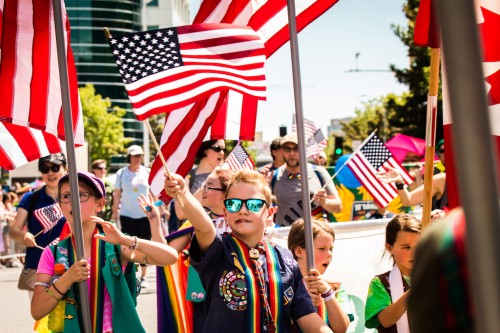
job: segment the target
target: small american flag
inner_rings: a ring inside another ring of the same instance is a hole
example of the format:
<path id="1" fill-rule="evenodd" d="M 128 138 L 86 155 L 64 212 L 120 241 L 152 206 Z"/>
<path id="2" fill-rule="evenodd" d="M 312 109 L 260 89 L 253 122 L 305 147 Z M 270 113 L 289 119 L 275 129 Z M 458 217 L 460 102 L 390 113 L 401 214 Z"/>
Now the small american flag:
<path id="1" fill-rule="evenodd" d="M 251 158 L 243 147 L 240 143 L 238 143 L 226 160 L 225 163 L 229 168 L 231 170 L 235 171 L 247 168 L 253 170 L 256 168 Z"/>
<path id="2" fill-rule="evenodd" d="M 394 168 L 401 174 L 406 184 L 411 184 L 413 181 L 404 167 L 394 158 L 392 154 L 381 140 L 374 134 L 352 157 L 347 164 L 351 169 L 357 178 L 380 206 L 385 207 L 397 196 L 397 190 L 394 184 L 383 183 L 379 181 L 376 175 L 378 171 L 384 171 L 387 166 Z"/>
<path id="3" fill-rule="evenodd" d="M 317 156 L 321 152 L 327 147 L 327 141 L 321 130 L 313 121 L 304 118 L 304 134 L 306 142 L 306 158 L 311 158 Z M 292 126 L 292 133 L 297 133 L 297 128 L 295 122 L 295 116 L 293 119 L 294 122 Z"/>
<path id="4" fill-rule="evenodd" d="M 265 101 L 266 89 L 264 66 L 266 57 L 263 42 L 254 30 L 245 26 L 226 24 L 197 24 L 128 34 L 108 39 L 137 118 L 143 120 L 154 114 L 172 111 L 189 105 L 212 93 L 219 91 L 223 88 L 233 89 L 241 93 L 254 96 Z"/>
<path id="5" fill-rule="evenodd" d="M 48 206 L 35 210 L 33 214 L 39 222 L 43 227 L 45 233 L 52 229 L 63 216 L 61 208 L 57 203 L 52 205 Z"/>

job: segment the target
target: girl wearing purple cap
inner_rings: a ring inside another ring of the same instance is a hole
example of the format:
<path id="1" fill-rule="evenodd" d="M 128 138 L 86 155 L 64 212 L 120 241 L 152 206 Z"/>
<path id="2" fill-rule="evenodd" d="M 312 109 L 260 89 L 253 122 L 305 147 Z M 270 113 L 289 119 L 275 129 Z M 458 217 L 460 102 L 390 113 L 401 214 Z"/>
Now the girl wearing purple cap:
<path id="1" fill-rule="evenodd" d="M 113 223 L 107 222 L 96 216 L 105 206 L 105 187 L 101 180 L 87 172 L 79 172 L 78 177 L 84 252 L 85 259 L 76 260 L 74 238 L 68 237 L 57 244 L 46 248 L 43 253 L 38 267 L 34 294 L 31 306 L 32 318 L 39 319 L 49 314 L 61 302 L 65 303 L 63 330 L 56 330 L 56 332 L 76 332 L 81 330 L 80 324 L 81 314 L 77 305 L 80 298 L 76 282 L 86 281 L 88 285 L 92 332 L 144 332 L 135 308 L 136 300 L 136 287 L 134 262 L 164 266 L 176 263 L 178 253 L 168 245 L 126 235 L 119 231 Z M 68 175 L 59 180 L 58 201 L 72 231 L 74 224 Z M 54 280 L 55 268 L 59 269 L 62 264 L 64 273 Z M 161 234 L 159 222 L 157 226 L 152 225 L 153 233 Z M 102 226 L 103 234 L 97 230 L 96 224 Z"/>

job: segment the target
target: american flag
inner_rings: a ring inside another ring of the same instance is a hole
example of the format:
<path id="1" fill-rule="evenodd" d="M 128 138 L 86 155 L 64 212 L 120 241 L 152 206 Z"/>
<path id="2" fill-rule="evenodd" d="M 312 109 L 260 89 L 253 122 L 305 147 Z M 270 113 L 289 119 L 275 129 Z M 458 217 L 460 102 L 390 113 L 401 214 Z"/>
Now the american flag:
<path id="1" fill-rule="evenodd" d="M 195 155 L 201 143 L 208 133 L 211 139 L 229 139 L 253 141 L 255 134 L 258 100 L 252 96 L 244 95 L 232 90 L 219 92 L 200 102 L 191 105 L 192 110 L 183 107 L 182 111 L 190 117 L 189 123 L 197 126 L 192 131 L 178 116 L 177 111 L 166 114 L 165 128 L 162 137 L 161 150 L 168 153 L 164 155 L 170 171 L 175 172 L 183 176 L 187 175 L 195 159 Z M 286 2 L 279 0 L 265 0 L 257 2 L 248 0 L 217 0 L 213 1 L 202 1 L 198 12 L 193 23 L 217 23 L 238 24 L 250 27 L 260 35 L 265 44 L 265 51 L 268 58 L 289 40 L 289 32 Z M 339 0 L 303 0 L 296 3 L 297 25 L 297 30 L 300 31 L 335 4 Z M 152 166 L 149 181 L 153 192 L 165 200 L 167 196 L 163 190 L 164 174 L 160 158 L 158 156 Z M 196 112 L 200 112 L 200 119 L 196 120 L 192 119 Z M 176 136 L 184 133 L 190 134 L 185 138 Z"/>
<path id="2" fill-rule="evenodd" d="M 311 158 L 317 156 L 321 152 L 327 147 L 327 141 L 321 130 L 313 121 L 304 118 L 304 134 L 306 142 L 306 158 Z M 297 127 L 295 121 L 295 116 L 293 119 L 294 123 L 292 125 L 292 133 L 297 133 Z"/>
<path id="3" fill-rule="evenodd" d="M 48 206 L 36 210 L 32 213 L 43 227 L 45 233 L 52 229 L 63 216 L 61 208 L 58 204 L 55 204 Z"/>
<path id="4" fill-rule="evenodd" d="M 397 196 L 397 190 L 394 184 L 383 183 L 379 181 L 376 175 L 378 171 L 384 171 L 388 166 L 396 169 L 402 176 L 406 184 L 411 184 L 413 181 L 404 167 L 394 158 L 392 154 L 381 140 L 376 135 L 372 135 L 359 149 L 351 158 L 347 164 L 351 169 L 355 176 L 372 196 L 378 205 L 385 207 Z"/>
<path id="5" fill-rule="evenodd" d="M 258 35 L 249 27 L 224 24 L 198 24 L 187 26 L 175 27 L 123 35 L 108 39 L 124 82 L 137 119 L 143 120 L 155 114 L 171 111 L 190 105 L 200 99 L 224 88 L 232 89 L 265 100 L 266 86 L 264 67 L 265 59 L 264 46 Z"/>
<path id="6" fill-rule="evenodd" d="M 226 159 L 224 164 L 228 166 L 230 170 L 236 171 L 247 168 L 246 169 L 254 170 L 255 166 L 251 158 L 241 144 L 242 143 L 238 143 Z"/>
<path id="7" fill-rule="evenodd" d="M 320 128 L 307 140 L 306 147 L 306 152 L 307 158 L 311 158 L 319 155 L 327 146 L 327 141 L 322 132 Z"/>
<path id="8" fill-rule="evenodd" d="M 0 42 L 1 57 L 0 62 L 0 166 L 10 170 L 49 154 L 61 151 L 61 141 L 65 138 L 56 44 L 54 19 L 51 1 L 43 0 L 14 0 L 0 1 L 1 28 L 3 36 L 9 36 L 13 38 L 2 38 Z M 70 45 L 66 43 L 66 48 L 75 146 L 83 145 L 83 119 L 79 99 L 75 65 Z M 70 39 L 69 21 L 63 7 L 65 36 L 66 42 Z"/>

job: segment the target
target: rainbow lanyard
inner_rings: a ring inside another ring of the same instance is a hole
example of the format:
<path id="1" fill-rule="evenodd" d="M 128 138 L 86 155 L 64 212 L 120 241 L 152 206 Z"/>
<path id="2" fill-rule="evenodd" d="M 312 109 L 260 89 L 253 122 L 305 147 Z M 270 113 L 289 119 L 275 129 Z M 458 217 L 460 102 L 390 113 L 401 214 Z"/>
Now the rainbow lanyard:
<path id="1" fill-rule="evenodd" d="M 260 320 L 261 304 L 259 291 L 257 283 L 257 279 L 254 274 L 253 267 L 249 254 L 249 250 L 248 246 L 236 237 L 231 234 L 231 238 L 236 249 L 238 259 L 244 270 L 248 293 L 248 310 L 249 320 L 248 322 L 249 332 L 260 332 L 261 324 Z M 279 261 L 275 249 L 266 238 L 263 243 L 265 251 L 269 284 L 269 303 L 271 310 L 272 317 L 276 326 L 276 332 L 282 333 L 280 322 L 283 312 L 283 287 L 280 270 Z"/>
<path id="2" fill-rule="evenodd" d="M 91 253 L 91 257 L 92 261 L 90 271 L 90 289 L 89 296 L 90 310 L 92 329 L 92 333 L 98 333 L 102 332 L 103 322 L 104 292 L 104 280 L 102 272 L 104 264 L 105 255 L 104 251 L 105 247 L 104 242 L 92 236 Z M 72 249 L 68 252 L 72 254 L 71 258 L 73 262 L 70 262 L 70 266 L 76 261 L 76 256 L 74 238 L 75 237 L 71 236 L 71 245 Z M 95 229 L 94 235 L 99 232 Z"/>

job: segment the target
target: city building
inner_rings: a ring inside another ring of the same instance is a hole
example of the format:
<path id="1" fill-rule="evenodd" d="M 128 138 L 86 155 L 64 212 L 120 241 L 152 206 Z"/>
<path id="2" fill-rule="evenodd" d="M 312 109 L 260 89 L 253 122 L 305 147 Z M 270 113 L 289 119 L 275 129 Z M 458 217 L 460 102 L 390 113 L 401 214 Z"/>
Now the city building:
<path id="1" fill-rule="evenodd" d="M 113 106 L 118 106 L 127 110 L 124 122 L 125 137 L 133 139 L 135 144 L 144 145 L 144 134 L 143 124 L 136 120 L 116 64 L 102 29 L 107 27 L 113 35 L 189 24 L 189 14 L 190 9 L 189 0 L 140 0 L 65 0 L 66 8 L 71 23 L 71 43 L 75 58 L 79 85 L 94 84 L 97 93 L 105 97 L 109 97 Z M 123 163 L 123 158 L 112 159 L 111 164 L 118 166 Z"/>

